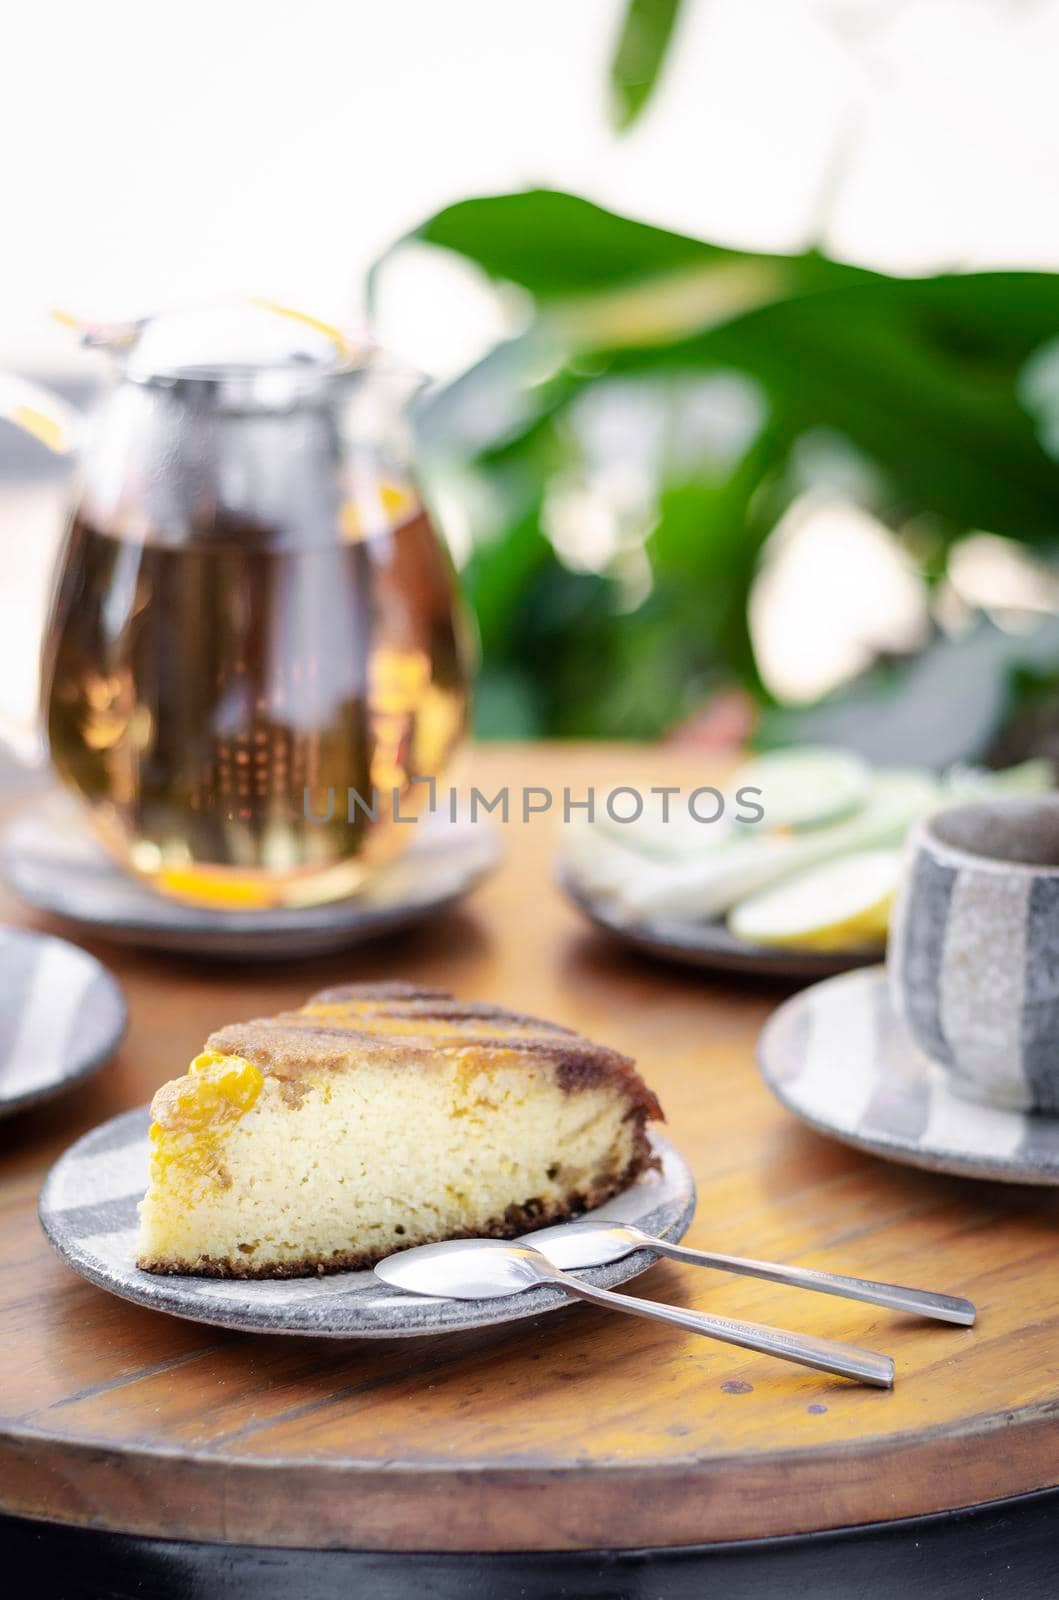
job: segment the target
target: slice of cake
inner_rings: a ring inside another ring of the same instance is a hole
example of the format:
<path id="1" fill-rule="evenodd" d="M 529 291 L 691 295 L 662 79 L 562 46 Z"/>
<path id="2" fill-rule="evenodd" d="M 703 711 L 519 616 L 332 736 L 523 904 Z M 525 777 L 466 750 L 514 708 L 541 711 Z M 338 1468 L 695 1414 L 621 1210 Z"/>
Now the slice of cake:
<path id="1" fill-rule="evenodd" d="M 627 1057 L 560 1027 L 487 1004 L 459 1002 L 443 991 L 390 983 L 326 989 L 298 1010 L 227 1027 L 212 1035 L 185 1075 L 160 1087 L 152 1103 L 150 1185 L 140 1208 L 139 1266 L 147 1271 L 238 1277 L 288 1277 L 367 1267 L 392 1252 L 425 1242 L 463 1236 L 509 1237 L 578 1214 L 626 1188 L 652 1160 L 644 1124 L 663 1113 Z"/>

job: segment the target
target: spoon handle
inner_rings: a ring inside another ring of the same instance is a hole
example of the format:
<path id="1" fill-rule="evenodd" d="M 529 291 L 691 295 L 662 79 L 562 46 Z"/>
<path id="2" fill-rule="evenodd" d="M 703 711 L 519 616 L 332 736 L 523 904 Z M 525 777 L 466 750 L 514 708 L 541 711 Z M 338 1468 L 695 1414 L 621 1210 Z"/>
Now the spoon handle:
<path id="1" fill-rule="evenodd" d="M 964 1298 L 800 1267 L 760 1261 L 693 1249 L 651 1237 L 650 1248 L 675 1260 L 873 1304 L 949 1323 L 972 1326 L 976 1318 L 976 1306 Z"/>
<path id="2" fill-rule="evenodd" d="M 888 1356 L 854 1346 L 765 1326 L 692 1311 L 596 1287 L 568 1274 L 556 1272 L 555 1276 L 562 1286 L 583 1299 L 630 1314 L 674 1325 L 685 1330 L 881 1388 L 891 1388 L 894 1380 L 894 1362 Z"/>

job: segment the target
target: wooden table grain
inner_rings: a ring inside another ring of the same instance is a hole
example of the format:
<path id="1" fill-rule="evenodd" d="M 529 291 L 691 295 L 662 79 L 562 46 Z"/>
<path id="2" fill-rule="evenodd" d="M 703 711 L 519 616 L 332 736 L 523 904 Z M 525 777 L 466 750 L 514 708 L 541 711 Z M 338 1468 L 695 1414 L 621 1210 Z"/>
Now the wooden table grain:
<path id="1" fill-rule="evenodd" d="M 754 1069 L 755 1035 L 782 993 L 628 956 L 585 925 L 552 886 L 555 814 L 505 827 L 506 864 L 463 908 L 406 937 L 314 963 L 232 967 L 93 946 L 123 981 L 130 1007 L 129 1036 L 101 1075 L 71 1098 L 0 1124 L 0 1511 L 86 1527 L 166 1538 L 369 1551 L 611 1550 L 721 1542 L 874 1523 L 969 1505 L 1059 1484 L 1058 1195 L 921 1174 L 849 1150 L 804 1129 L 769 1097 Z M 296 1004 L 309 990 L 345 979 L 398 976 L 551 1016 L 633 1054 L 666 1106 L 670 1135 L 690 1159 L 700 1191 L 690 1243 L 947 1289 L 976 1299 L 982 1315 L 975 1331 L 924 1324 L 851 1303 L 660 1262 L 636 1289 L 673 1303 L 795 1327 L 888 1350 L 897 1358 L 897 1389 L 880 1393 L 587 1306 L 487 1333 L 374 1345 L 227 1334 L 128 1305 L 81 1281 L 52 1254 L 36 1223 L 36 1195 L 51 1161 L 92 1124 L 148 1099 L 220 1023 Z M 470 776 L 485 789 L 532 784 L 581 795 L 588 784 L 707 781 L 698 758 L 626 747 L 491 747 L 474 752 Z M 50 926 L 5 900 L 7 919 Z"/>

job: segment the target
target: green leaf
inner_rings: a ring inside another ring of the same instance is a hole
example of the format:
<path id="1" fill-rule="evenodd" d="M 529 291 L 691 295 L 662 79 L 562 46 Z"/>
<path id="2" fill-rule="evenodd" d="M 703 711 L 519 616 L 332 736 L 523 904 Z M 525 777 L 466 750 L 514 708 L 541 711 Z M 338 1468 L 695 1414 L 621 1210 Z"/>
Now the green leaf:
<path id="1" fill-rule="evenodd" d="M 610 68 L 610 83 L 612 95 L 612 120 L 619 131 L 628 128 L 643 110 L 655 87 L 662 70 L 680 8 L 680 0 L 629 0 Z"/>
<path id="2" fill-rule="evenodd" d="M 488 275 L 520 285 L 540 299 L 581 294 L 667 272 L 741 258 L 739 253 L 619 216 L 588 201 L 558 191 L 532 190 L 459 202 L 443 210 L 423 224 L 409 237 L 452 250 L 479 265 Z"/>
<path id="3" fill-rule="evenodd" d="M 1017 394 L 1018 373 L 1029 352 L 1059 325 L 1059 276 L 1047 274 L 980 274 L 922 280 L 875 280 L 784 299 L 660 350 L 616 352 L 609 363 L 615 372 L 725 364 L 759 380 L 791 436 L 820 426 L 844 435 L 883 470 L 896 489 L 895 515 L 931 512 L 945 520 L 950 537 L 976 526 L 1024 539 L 1052 542 L 1059 523 L 1059 469 L 1044 452 Z"/>
<path id="4" fill-rule="evenodd" d="M 680 288 L 688 278 L 726 266 L 773 269 L 769 282 L 776 297 L 861 282 L 894 282 L 868 270 L 832 260 L 813 250 L 795 255 L 771 255 L 731 249 L 619 215 L 582 198 L 559 191 L 536 189 L 464 200 L 441 210 L 392 247 L 392 251 L 413 240 L 451 250 L 480 267 L 488 276 L 519 285 L 544 305 L 554 300 L 575 299 L 639 284 L 652 294 L 661 293 L 656 280 L 670 276 Z M 386 254 L 372 270 L 373 279 L 385 268 Z"/>

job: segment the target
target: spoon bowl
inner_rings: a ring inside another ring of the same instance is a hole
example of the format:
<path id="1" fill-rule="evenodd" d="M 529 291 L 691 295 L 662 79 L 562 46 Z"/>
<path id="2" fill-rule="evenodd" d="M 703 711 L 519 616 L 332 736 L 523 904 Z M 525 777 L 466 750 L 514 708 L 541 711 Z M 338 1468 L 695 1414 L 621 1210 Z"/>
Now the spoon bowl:
<path id="1" fill-rule="evenodd" d="M 579 1270 L 613 1263 L 640 1249 L 657 1249 L 660 1242 L 632 1225 L 607 1220 L 580 1220 L 547 1227 L 525 1236 L 517 1242 L 529 1245 L 545 1256 L 552 1265 L 564 1270 Z"/>
<path id="2" fill-rule="evenodd" d="M 421 1245 L 390 1256 L 375 1265 L 374 1274 L 389 1285 L 414 1293 L 466 1300 L 495 1298 L 519 1293 L 534 1285 L 554 1281 L 558 1274 L 541 1254 L 518 1243 L 476 1238 Z"/>

